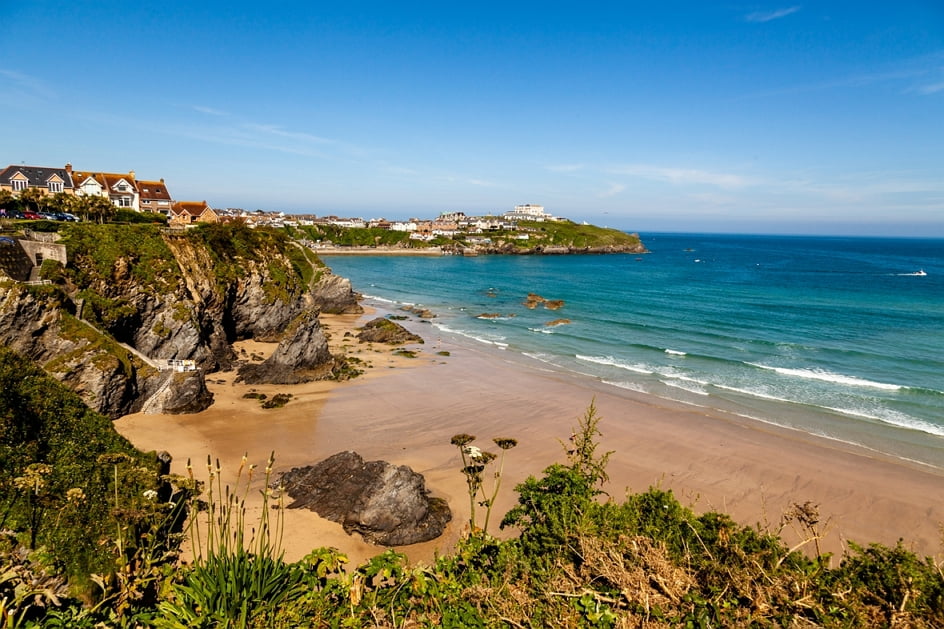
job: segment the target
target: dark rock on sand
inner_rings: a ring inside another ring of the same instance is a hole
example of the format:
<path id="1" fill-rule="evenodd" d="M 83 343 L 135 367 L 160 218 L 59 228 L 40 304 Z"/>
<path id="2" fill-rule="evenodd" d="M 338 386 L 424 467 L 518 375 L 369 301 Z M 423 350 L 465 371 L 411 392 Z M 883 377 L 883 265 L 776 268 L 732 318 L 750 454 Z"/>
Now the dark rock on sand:
<path id="1" fill-rule="evenodd" d="M 336 454 L 314 465 L 293 469 L 282 476 L 281 481 L 287 493 L 294 500 L 288 508 L 307 508 L 330 520 L 340 523 L 348 534 L 358 533 L 367 541 L 374 544 L 392 546 L 406 545 L 431 540 L 441 535 L 446 525 L 451 519 L 451 512 L 444 500 L 429 497 L 424 477 L 405 466 L 396 466 L 384 461 L 365 461 L 357 453 L 348 451 Z"/>

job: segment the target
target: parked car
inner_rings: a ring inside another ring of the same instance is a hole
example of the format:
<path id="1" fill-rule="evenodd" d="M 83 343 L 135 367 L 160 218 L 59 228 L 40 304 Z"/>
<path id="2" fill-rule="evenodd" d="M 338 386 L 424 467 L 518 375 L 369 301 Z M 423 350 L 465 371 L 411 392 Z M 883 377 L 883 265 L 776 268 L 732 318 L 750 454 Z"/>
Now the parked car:
<path id="1" fill-rule="evenodd" d="M 44 218 L 42 215 L 29 211 L 22 212 L 22 218 L 30 220 L 41 220 Z"/>

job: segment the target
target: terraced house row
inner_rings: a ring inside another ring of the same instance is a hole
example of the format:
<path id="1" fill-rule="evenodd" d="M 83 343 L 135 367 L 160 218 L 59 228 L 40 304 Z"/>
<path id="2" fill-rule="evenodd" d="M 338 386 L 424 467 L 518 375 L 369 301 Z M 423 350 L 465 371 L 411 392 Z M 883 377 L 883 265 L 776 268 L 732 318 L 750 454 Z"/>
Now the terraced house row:
<path id="1" fill-rule="evenodd" d="M 107 198 L 117 207 L 143 212 L 161 213 L 175 223 L 215 222 L 218 218 L 213 209 L 204 201 L 174 201 L 163 179 L 155 180 L 137 179 L 135 172 L 117 173 L 75 169 L 68 163 L 63 167 L 52 167 L 11 165 L 0 171 L 0 191 L 7 190 L 16 195 L 28 189 L 34 189 L 45 195 L 65 194 L 77 196 L 97 196 Z"/>

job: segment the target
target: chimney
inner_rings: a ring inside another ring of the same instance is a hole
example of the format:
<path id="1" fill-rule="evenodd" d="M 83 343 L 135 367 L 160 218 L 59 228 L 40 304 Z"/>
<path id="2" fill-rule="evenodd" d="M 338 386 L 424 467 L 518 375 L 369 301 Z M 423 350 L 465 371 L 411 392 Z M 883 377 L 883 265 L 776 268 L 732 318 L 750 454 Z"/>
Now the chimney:
<path id="1" fill-rule="evenodd" d="M 135 178 L 135 171 L 130 169 L 129 174 L 132 179 Z"/>
<path id="2" fill-rule="evenodd" d="M 72 164 L 70 163 L 68 163 L 65 165 L 65 169 L 66 173 L 71 174 L 73 170 Z"/>

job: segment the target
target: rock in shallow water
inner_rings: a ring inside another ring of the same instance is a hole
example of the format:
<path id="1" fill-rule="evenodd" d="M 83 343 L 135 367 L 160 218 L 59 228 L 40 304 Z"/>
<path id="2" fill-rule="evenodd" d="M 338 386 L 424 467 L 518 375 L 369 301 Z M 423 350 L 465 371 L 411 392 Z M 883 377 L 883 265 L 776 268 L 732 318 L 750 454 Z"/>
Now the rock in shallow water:
<path id="1" fill-rule="evenodd" d="M 417 543 L 433 539 L 441 535 L 446 525 L 451 519 L 451 512 L 444 500 L 429 497 L 424 477 L 405 466 L 396 466 L 384 461 L 365 461 L 357 453 L 348 451 L 336 454 L 315 465 L 293 469 L 282 476 L 281 481 L 288 495 L 294 500 L 288 508 L 307 508 L 330 520 L 341 523 L 347 534 L 358 533 L 368 542 L 380 545 L 395 546 Z"/>

